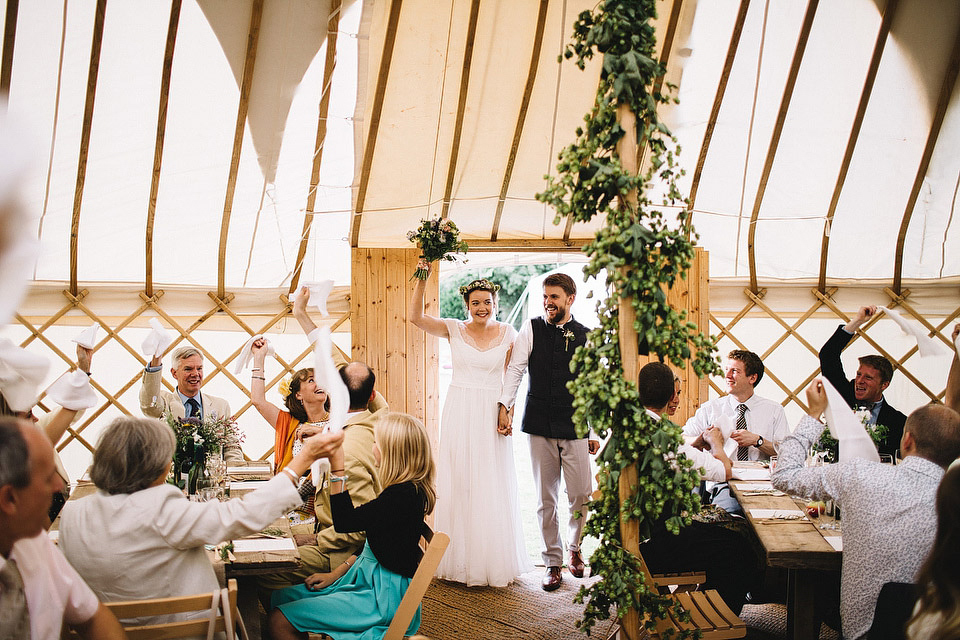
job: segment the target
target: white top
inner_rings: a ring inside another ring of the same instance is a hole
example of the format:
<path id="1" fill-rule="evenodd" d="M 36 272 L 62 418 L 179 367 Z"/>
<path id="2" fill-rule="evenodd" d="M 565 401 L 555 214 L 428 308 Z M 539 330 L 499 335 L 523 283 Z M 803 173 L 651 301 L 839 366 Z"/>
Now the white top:
<path id="1" fill-rule="evenodd" d="M 759 396 L 755 393 L 745 402 L 747 409 L 744 415 L 748 431 L 755 433 L 769 442 L 779 444 L 789 435 L 790 431 L 783 408 L 779 403 Z M 721 422 L 726 422 L 735 428 L 738 413 L 737 406 L 741 403 L 731 394 L 704 402 L 693 416 L 688 420 L 683 429 L 683 436 L 691 441 L 714 425 L 721 427 Z M 748 449 L 748 460 L 766 459 L 770 457 L 751 445 Z M 725 431 L 723 436 L 729 435 Z"/>
<path id="2" fill-rule="evenodd" d="M 61 627 L 64 622 L 71 625 L 81 624 L 91 619 L 100 607 L 96 596 L 52 542 L 45 530 L 38 536 L 18 540 L 11 549 L 10 557 L 15 560 L 23 580 L 30 620 L 31 636 L 32 640 L 59 640 L 61 633 Z M 0 555 L 0 569 L 8 561 Z"/>
<path id="3" fill-rule="evenodd" d="M 678 448 L 678 453 L 682 454 L 694 462 L 694 468 L 699 471 L 705 480 L 717 482 L 722 482 L 726 480 L 726 470 L 724 464 L 710 453 L 710 452 L 698 449 L 686 443 L 681 443 Z M 646 409 L 647 414 L 657 420 L 661 420 L 662 417 L 649 409 Z M 665 454 L 665 459 L 669 462 L 668 458 L 669 454 Z"/>
<path id="4" fill-rule="evenodd" d="M 213 544 L 259 531 L 303 501 L 286 474 L 281 474 L 242 498 L 227 501 L 191 502 L 173 485 L 165 484 L 128 494 L 109 495 L 103 491 L 66 503 L 61 516 L 59 544 L 64 554 L 100 598 L 105 602 L 196 594 L 219 589 L 218 582 L 203 544 Z"/>
<path id="5" fill-rule="evenodd" d="M 527 369 L 529 357 L 533 347 L 533 337 L 532 320 L 527 320 L 522 325 L 514 341 L 512 353 L 504 375 L 502 389 L 499 402 L 509 410 L 515 402 L 517 392 L 523 376 Z"/>

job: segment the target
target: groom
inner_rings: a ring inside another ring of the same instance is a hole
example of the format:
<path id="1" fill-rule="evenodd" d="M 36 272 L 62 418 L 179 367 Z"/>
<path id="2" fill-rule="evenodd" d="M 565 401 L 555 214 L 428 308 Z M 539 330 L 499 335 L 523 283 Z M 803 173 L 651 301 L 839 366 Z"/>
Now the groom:
<path id="1" fill-rule="evenodd" d="M 570 513 L 568 527 L 569 571 L 577 578 L 583 577 L 584 565 L 580 550 L 580 541 L 592 488 L 589 454 L 595 454 L 599 448 L 598 440 L 577 437 L 573 422 L 573 398 L 565 385 L 575 377 L 570 371 L 570 361 L 576 348 L 585 343 L 588 329 L 573 319 L 569 311 L 576 295 L 576 286 L 572 278 L 561 273 L 547 275 L 543 285 L 543 305 L 546 316 L 533 318 L 522 327 L 515 341 L 505 377 L 499 405 L 498 430 L 503 436 L 512 433 L 512 410 L 518 388 L 525 370 L 529 371 L 529 385 L 521 430 L 529 435 L 534 481 L 537 485 L 539 502 L 538 513 L 545 550 L 542 555 L 546 570 L 541 587 L 548 592 L 559 588 L 562 581 L 563 552 L 557 507 L 561 473 L 564 479 Z"/>

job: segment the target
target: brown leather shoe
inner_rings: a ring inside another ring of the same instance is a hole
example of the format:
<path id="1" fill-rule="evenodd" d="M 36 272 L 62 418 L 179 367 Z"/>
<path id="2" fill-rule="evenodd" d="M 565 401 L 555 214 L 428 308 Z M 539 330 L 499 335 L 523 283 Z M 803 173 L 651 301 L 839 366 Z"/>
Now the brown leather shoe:
<path id="1" fill-rule="evenodd" d="M 572 551 L 570 555 L 570 559 L 568 563 L 568 569 L 573 576 L 577 578 L 583 578 L 585 566 L 580 551 Z"/>
<path id="2" fill-rule="evenodd" d="M 541 587 L 546 591 L 554 591 L 560 587 L 562 580 L 561 567 L 547 567 L 546 572 L 542 580 Z"/>

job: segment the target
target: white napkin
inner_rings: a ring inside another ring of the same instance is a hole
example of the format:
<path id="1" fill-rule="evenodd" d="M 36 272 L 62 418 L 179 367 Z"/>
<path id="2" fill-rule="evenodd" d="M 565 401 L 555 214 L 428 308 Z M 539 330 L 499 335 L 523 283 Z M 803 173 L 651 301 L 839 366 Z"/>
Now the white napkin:
<path id="1" fill-rule="evenodd" d="M 317 282 L 307 282 L 301 283 L 301 287 L 307 287 L 310 293 L 309 302 L 309 306 L 315 308 L 323 315 L 329 315 L 326 304 L 328 296 L 332 291 L 334 284 L 334 280 L 324 280 Z M 299 288 L 290 299 L 293 300 L 299 295 Z"/>
<path id="2" fill-rule="evenodd" d="M 8 339 L 4 338 L 0 340 L 0 390 L 9 407 L 15 411 L 20 412 L 25 411 L 33 407 L 39 394 L 38 390 L 49 369 L 49 361 L 44 357 L 29 352 L 16 345 Z"/>
<path id="3" fill-rule="evenodd" d="M 97 402 L 97 397 L 90 382 L 90 376 L 78 369 L 71 372 L 65 373 L 52 384 L 47 390 L 47 396 L 52 400 L 64 408 L 77 411 L 95 406 Z"/>
<path id="4" fill-rule="evenodd" d="M 151 318 L 149 322 L 151 327 L 151 331 L 144 340 L 142 344 L 141 353 L 152 358 L 162 356 L 165 351 L 173 341 L 173 337 L 156 318 Z"/>
<path id="5" fill-rule="evenodd" d="M 736 452 L 739 447 L 738 443 L 730 437 L 735 428 L 735 422 L 732 416 L 724 415 L 720 415 L 712 426 L 715 426 L 719 428 L 724 438 L 723 449 L 725 454 L 733 459 L 736 459 Z"/>
<path id="6" fill-rule="evenodd" d="M 332 339 L 328 326 L 312 331 L 308 338 L 314 346 L 314 381 L 325 389 L 330 400 L 329 418 L 326 430 L 335 432 L 342 430 L 347 418 L 349 407 L 349 393 L 332 359 Z M 329 460 L 324 457 L 312 463 L 311 470 L 315 479 L 320 478 L 323 473 L 329 470 Z"/>
<path id="7" fill-rule="evenodd" d="M 263 334 L 256 334 L 249 339 L 241 349 L 237 362 L 234 368 L 234 374 L 239 375 L 243 370 L 249 364 L 253 357 L 252 347 L 254 342 L 259 339 L 264 338 Z M 268 356 L 275 356 L 275 347 L 270 341 L 265 339 Z"/>
<path id="8" fill-rule="evenodd" d="M 96 336 L 100 325 L 95 323 L 73 338 L 72 341 L 87 349 L 93 349 L 96 344 Z"/>
<path id="9" fill-rule="evenodd" d="M 883 310 L 901 329 L 905 334 L 913 336 L 916 340 L 919 353 L 921 357 L 925 357 L 943 355 L 949 354 L 949 349 L 939 341 L 928 335 L 926 330 L 921 325 L 909 321 L 902 317 L 899 312 L 884 306 L 878 306 L 878 309 Z"/>
<path id="10" fill-rule="evenodd" d="M 855 458 L 859 458 L 879 462 L 879 456 L 876 447 L 863 424 L 854 413 L 840 394 L 830 382 L 821 376 L 816 379 L 821 381 L 826 391 L 828 403 L 825 413 L 828 427 L 832 437 L 839 441 L 839 458 L 841 462 Z"/>

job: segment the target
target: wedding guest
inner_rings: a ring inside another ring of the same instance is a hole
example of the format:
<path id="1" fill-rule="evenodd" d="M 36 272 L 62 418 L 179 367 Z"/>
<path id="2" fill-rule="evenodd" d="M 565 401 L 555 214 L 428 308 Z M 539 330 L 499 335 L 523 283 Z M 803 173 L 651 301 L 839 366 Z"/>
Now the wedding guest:
<path id="1" fill-rule="evenodd" d="M 55 547 L 46 532 L 47 516 L 53 494 L 62 488 L 62 481 L 56 472 L 52 444 L 26 420 L 4 417 L 0 419 L 0 637 L 20 639 L 36 638 L 46 640 L 59 638 L 64 625 L 70 626 L 84 638 L 108 640 L 126 638 L 125 633 L 112 613 L 98 601 L 97 597 Z"/>
<path id="2" fill-rule="evenodd" d="M 309 575 L 304 583 L 274 593 L 269 618 L 271 637 L 275 640 L 306 639 L 309 632 L 327 634 L 337 638 L 382 637 L 390 623 L 422 557 L 419 543 L 425 516 L 432 512 L 436 497 L 434 485 L 435 471 L 428 433 L 417 419 L 402 413 L 387 413 L 376 424 L 373 452 L 377 459 L 382 490 L 378 497 L 364 505 L 354 505 L 346 485 L 343 448 L 338 448 L 330 455 L 331 473 L 330 477 L 334 525 L 338 531 L 366 531 L 366 543 L 362 551 L 330 571 Z M 416 632 L 420 624 L 419 608 L 404 636 Z"/>
<path id="3" fill-rule="evenodd" d="M 474 586 L 504 586 L 533 568 L 526 551 L 518 503 L 512 439 L 508 431 L 494 429 L 498 418 L 498 399 L 516 331 L 508 324 L 497 321 L 499 285 L 485 279 L 477 279 L 459 288 L 470 321 L 433 317 L 424 313 L 424 292 L 427 280 L 417 279 L 410 303 L 408 321 L 431 335 L 449 340 L 453 365 L 453 374 L 442 411 L 438 458 L 438 503 L 435 518 L 437 528 L 449 534 L 451 542 L 437 570 L 437 577 Z"/>
<path id="4" fill-rule="evenodd" d="M 177 349 L 172 356 L 172 366 L 170 372 L 177 384 L 174 394 L 162 389 L 161 380 L 162 360 L 160 356 L 153 357 L 144 371 L 139 398 L 142 412 L 147 417 L 163 419 L 169 413 L 175 418 L 195 417 L 203 419 L 232 418 L 228 402 L 224 399 L 202 392 L 201 388 L 204 376 L 203 365 L 203 356 L 199 350 L 191 345 Z M 245 459 L 236 438 L 231 438 L 224 447 L 223 456 L 228 463 L 241 462 Z"/>
<path id="5" fill-rule="evenodd" d="M 890 384 L 894 370 L 889 360 L 879 355 L 860 356 L 856 377 L 851 380 L 847 379 L 841 360 L 841 352 L 852 339 L 858 329 L 877 313 L 877 306 L 865 306 L 860 308 L 855 318 L 844 325 L 838 326 L 834 333 L 821 349 L 819 355 L 821 370 L 824 376 L 840 393 L 851 408 L 869 410 L 868 425 L 884 425 L 888 431 L 878 446 L 879 454 L 896 455 L 907 417 L 888 403 L 882 393 Z"/>
<path id="6" fill-rule="evenodd" d="M 387 403 L 375 390 L 375 375 L 367 365 L 361 362 L 348 362 L 335 347 L 332 356 L 349 394 L 348 416 L 344 428 L 343 448 L 350 493 L 357 504 L 369 502 L 380 493 L 381 487 L 373 452 L 374 426 L 379 417 L 388 411 Z M 359 551 L 364 542 L 363 532 L 339 532 L 333 526 L 330 485 L 324 477 L 313 481 L 317 488 L 315 499 L 316 522 L 313 533 L 304 533 L 299 526 L 295 532 L 301 558 L 301 568 L 295 571 L 258 576 L 258 585 L 263 592 L 302 583 L 312 573 L 329 571 Z M 293 314 L 308 338 L 318 329 L 306 310 L 310 295 L 308 287 L 303 287 L 294 302 Z M 309 387 L 318 402 L 321 395 L 317 386 Z M 309 393 L 304 394 L 305 386 L 300 386 L 301 398 L 310 403 Z M 263 385 L 263 381 L 254 379 L 254 390 Z M 261 600 L 266 600 L 267 594 L 261 592 Z M 284 420 L 281 414 L 276 421 Z"/>
<path id="7" fill-rule="evenodd" d="M 682 381 L 679 375 L 674 375 L 675 391 L 667 406 L 666 412 L 672 419 L 679 407 Z"/>
<path id="8" fill-rule="evenodd" d="M 904 457 L 897 466 L 857 458 L 819 467 L 804 467 L 807 454 L 826 426 L 818 421 L 827 406 L 827 395 L 820 380 L 815 380 L 806 388 L 808 411 L 794 431 L 781 445 L 777 464 L 772 476 L 772 485 L 781 491 L 815 500 L 835 499 L 843 514 L 843 550 L 840 607 L 843 636 L 855 640 L 866 635 L 871 626 L 875 603 L 882 586 L 889 582 L 912 582 L 932 546 L 936 530 L 935 495 L 945 469 L 960 453 L 960 415 L 943 405 L 925 405 L 911 413 L 905 424 L 899 447 Z"/>
<path id="9" fill-rule="evenodd" d="M 258 532 L 301 502 L 295 483 L 314 460 L 340 446 L 342 433 L 322 433 L 305 440 L 303 450 L 291 461 L 286 470 L 239 500 L 192 502 L 174 485 L 166 483 L 176 445 L 174 433 L 165 423 L 151 419 L 120 417 L 111 422 L 102 434 L 95 450 L 90 475 L 99 492 L 82 499 L 68 502 L 61 515 L 59 543 L 65 556 L 101 599 L 107 602 L 195 594 L 220 589 L 204 546 Z M 172 618 L 157 619 L 150 622 L 164 622 Z"/>
<path id="10" fill-rule="evenodd" d="M 938 519 L 937 529 L 932 548 L 917 577 L 920 597 L 913 615 L 907 625 L 907 637 L 911 640 L 960 639 L 960 468 L 953 468 L 945 474 L 939 486 L 936 497 L 936 508 Z"/>

